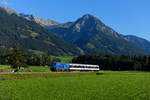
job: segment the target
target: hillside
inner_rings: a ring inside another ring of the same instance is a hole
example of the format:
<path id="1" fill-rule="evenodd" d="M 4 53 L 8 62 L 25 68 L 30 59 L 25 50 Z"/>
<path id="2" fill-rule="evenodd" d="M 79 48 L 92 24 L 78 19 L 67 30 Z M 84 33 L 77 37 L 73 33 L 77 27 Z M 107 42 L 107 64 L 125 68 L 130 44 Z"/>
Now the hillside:
<path id="1" fill-rule="evenodd" d="M 23 18 L 18 16 L 15 12 L 12 12 L 12 10 L 8 8 L 6 9 L 2 7 L 0 7 L 0 50 L 6 49 L 10 49 L 16 45 L 18 43 L 20 43 L 23 49 L 27 51 L 34 52 L 40 52 L 47 53 L 53 55 L 76 55 L 80 54 L 80 49 L 77 47 L 69 43 L 68 43 L 61 38 L 57 36 L 48 30 L 44 28 L 38 24 L 32 21 L 29 21 Z M 12 13 L 9 13 L 10 12 Z"/>
<path id="2" fill-rule="evenodd" d="M 138 46 L 134 43 L 125 39 L 122 35 L 119 34 L 111 28 L 107 26 L 103 23 L 97 18 L 96 17 L 89 14 L 87 14 L 85 15 L 77 20 L 78 21 L 62 24 L 49 26 L 48 29 L 65 39 L 67 41 L 71 43 L 75 44 L 81 48 L 87 53 L 92 54 L 104 54 L 119 55 L 123 54 L 128 55 L 142 55 L 147 53 L 144 49 Z"/>
<path id="3" fill-rule="evenodd" d="M 147 40 L 136 36 L 130 35 L 126 35 L 128 36 L 124 36 L 126 40 L 129 40 L 127 41 L 131 42 L 144 49 L 144 51 L 148 54 L 150 54 L 150 41 Z"/>

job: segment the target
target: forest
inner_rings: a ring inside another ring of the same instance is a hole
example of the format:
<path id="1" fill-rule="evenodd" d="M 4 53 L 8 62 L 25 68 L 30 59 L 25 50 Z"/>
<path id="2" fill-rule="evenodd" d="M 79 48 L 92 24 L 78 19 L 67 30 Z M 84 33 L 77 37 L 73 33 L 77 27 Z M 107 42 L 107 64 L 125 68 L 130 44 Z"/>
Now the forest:
<path id="1" fill-rule="evenodd" d="M 130 70 L 145 71 L 150 71 L 150 56 L 127 56 L 123 55 L 119 56 L 115 56 L 105 55 L 99 54 L 97 55 L 81 55 L 77 57 L 73 58 L 72 62 L 75 63 L 91 64 L 94 64 L 99 65 L 101 70 L 106 70 L 121 71 Z"/>

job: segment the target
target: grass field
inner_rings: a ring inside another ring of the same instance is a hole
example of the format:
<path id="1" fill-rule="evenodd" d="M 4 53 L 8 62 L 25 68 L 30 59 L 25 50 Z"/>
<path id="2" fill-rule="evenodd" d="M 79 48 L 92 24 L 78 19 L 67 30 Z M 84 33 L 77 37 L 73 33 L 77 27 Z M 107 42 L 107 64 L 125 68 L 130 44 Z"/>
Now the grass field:
<path id="1" fill-rule="evenodd" d="M 0 69 L 10 69 L 12 68 L 8 65 L 0 65 Z"/>
<path id="2" fill-rule="evenodd" d="M 24 69 L 27 70 L 31 70 L 33 72 L 50 72 L 50 67 L 46 66 L 48 67 L 40 66 L 30 66 Z"/>
<path id="3" fill-rule="evenodd" d="M 28 66 L 27 68 L 23 68 L 21 69 L 28 70 L 29 70 L 33 72 L 50 72 L 50 67 L 46 66 L 48 67 L 42 66 Z M 15 70 L 12 68 L 8 65 L 0 65 L 0 69 L 8 69 Z"/>
<path id="4" fill-rule="evenodd" d="M 94 73 L 75 73 L 77 72 L 69 73 L 57 73 L 25 74 L 0 74 L 0 100 L 150 100 L 150 73 L 148 72 L 117 72 L 105 71 L 101 71 L 99 76 Z"/>

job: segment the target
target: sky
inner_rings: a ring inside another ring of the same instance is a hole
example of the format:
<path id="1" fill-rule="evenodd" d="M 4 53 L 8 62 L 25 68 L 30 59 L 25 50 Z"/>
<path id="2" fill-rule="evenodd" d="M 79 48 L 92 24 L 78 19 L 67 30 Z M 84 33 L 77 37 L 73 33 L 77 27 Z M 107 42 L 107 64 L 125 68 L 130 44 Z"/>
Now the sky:
<path id="1" fill-rule="evenodd" d="M 91 14 L 95 16 L 108 26 L 112 28 L 120 34 L 129 35 L 127 34 L 134 35 L 145 38 L 145 39 L 150 40 L 150 0 L 0 0 L 0 6 L 5 6 L 14 9 L 17 13 L 33 14 L 41 18 L 54 20 L 61 23 L 69 22 L 70 21 L 74 21 L 86 14 Z"/>

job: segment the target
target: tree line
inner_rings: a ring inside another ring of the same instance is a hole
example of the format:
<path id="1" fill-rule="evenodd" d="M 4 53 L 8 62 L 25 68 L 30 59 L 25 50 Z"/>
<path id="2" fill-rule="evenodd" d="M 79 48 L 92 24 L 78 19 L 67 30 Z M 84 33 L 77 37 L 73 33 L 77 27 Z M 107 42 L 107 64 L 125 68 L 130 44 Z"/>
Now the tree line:
<path id="1" fill-rule="evenodd" d="M 150 71 L 150 56 L 127 56 L 123 55 L 119 56 L 101 55 L 80 55 L 80 56 L 73 58 L 72 62 L 75 63 L 91 64 L 94 64 L 99 65 L 101 70 L 109 70 L 120 71 L 129 70 Z"/>
<path id="2" fill-rule="evenodd" d="M 12 68 L 20 69 L 21 67 L 34 66 L 32 65 L 39 66 L 43 66 L 48 65 L 48 66 L 54 62 L 59 62 L 60 60 L 59 58 L 53 57 L 49 55 L 43 55 L 29 54 L 25 54 L 19 45 L 17 46 L 15 47 L 17 48 L 13 48 L 15 49 L 0 52 L 0 64 L 3 65 L 11 65 Z"/>

